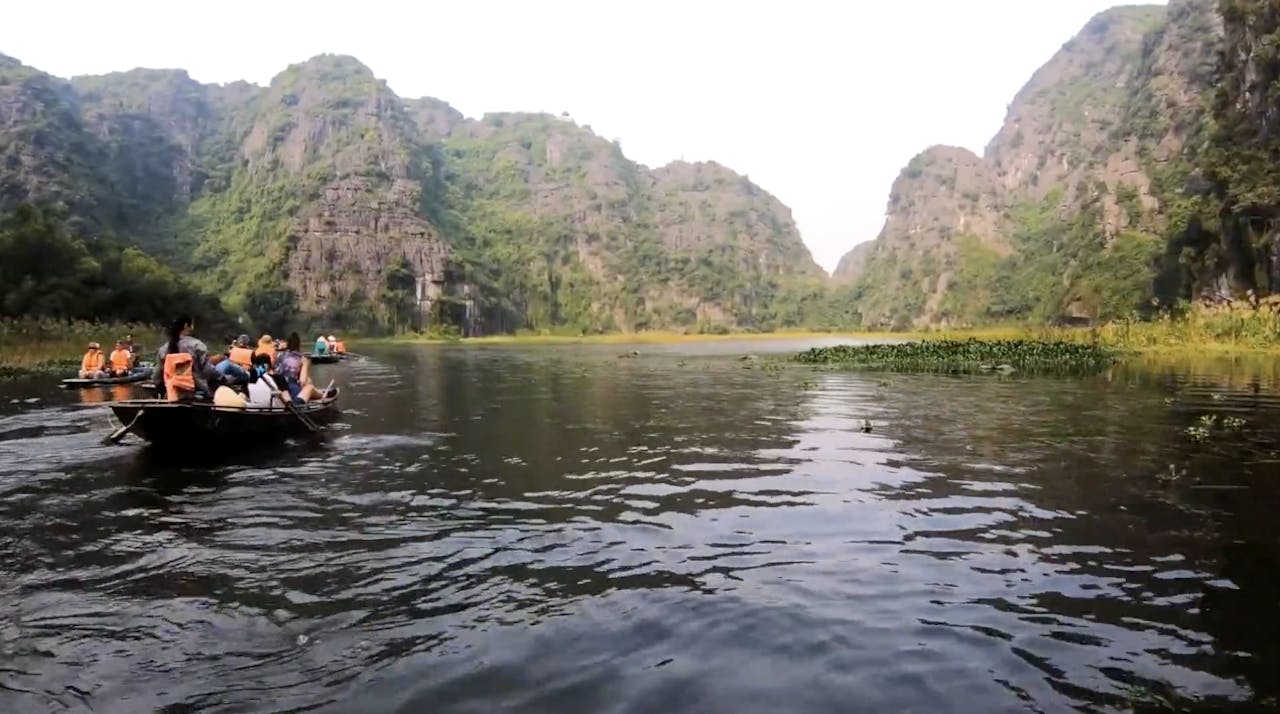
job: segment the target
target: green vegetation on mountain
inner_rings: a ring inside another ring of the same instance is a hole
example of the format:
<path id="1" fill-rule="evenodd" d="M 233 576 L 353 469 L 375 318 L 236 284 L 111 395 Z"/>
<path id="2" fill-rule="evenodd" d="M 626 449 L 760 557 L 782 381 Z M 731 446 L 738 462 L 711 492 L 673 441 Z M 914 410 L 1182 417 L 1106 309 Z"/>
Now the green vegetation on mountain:
<path id="1" fill-rule="evenodd" d="M 1032 78 L 1010 106 L 1007 120 L 980 158 L 960 149 L 934 147 L 913 160 L 893 186 L 885 229 L 870 248 L 862 246 L 851 286 L 863 326 L 905 329 L 914 326 L 1074 320 L 1109 321 L 1182 310 L 1187 303 L 1263 297 L 1280 289 L 1280 149 L 1275 124 L 1278 16 L 1264 0 L 1171 0 L 1168 6 L 1119 7 L 1098 15 Z"/>
<path id="2" fill-rule="evenodd" d="M 530 329 L 579 333 L 666 328 L 718 331 L 812 325 L 828 318 L 824 276 L 806 251 L 787 208 L 746 178 L 715 164 L 675 164 L 652 171 L 629 160 L 619 147 L 565 117 L 513 113 L 468 120 L 439 99 L 402 100 L 353 57 L 322 55 L 287 68 L 266 87 L 201 85 L 179 70 L 139 70 L 61 81 L 5 57 L 0 67 L 0 156 L 8 170 L 0 187 L 0 213 L 25 202 L 52 206 L 67 218 L 67 232 L 88 244 L 106 234 L 180 272 L 244 317 L 269 325 L 317 323 L 343 329 L 398 331 L 448 325 L 475 334 Z"/>
<path id="3" fill-rule="evenodd" d="M 62 81 L 0 55 L 0 212 L 10 223 L 5 251 L 31 250 L 20 236 L 46 235 L 59 261 L 3 285 L 8 313 L 138 320 L 156 304 L 220 302 L 239 318 L 277 330 L 284 326 L 394 332 L 432 329 L 474 334 L 528 331 L 563 334 L 650 330 L 716 332 L 788 329 L 957 327 L 992 323 L 1103 322 L 1184 312 L 1190 302 L 1264 297 L 1280 288 L 1280 134 L 1274 109 L 1280 65 L 1278 16 L 1264 0 L 1172 0 L 1165 6 L 1123 6 L 1097 15 L 1029 80 L 981 157 L 963 149 L 935 145 L 911 160 L 893 184 L 882 234 L 851 251 L 828 282 L 806 251 L 787 207 L 748 179 L 712 162 L 646 168 L 569 116 L 499 112 L 470 120 L 437 98 L 401 99 L 355 58 L 324 55 L 287 67 L 266 88 L 248 84 L 202 85 L 179 70 L 137 70 Z M 33 307 L 32 295 L 48 290 L 52 307 Z M 148 297 L 125 291 L 124 283 L 149 285 Z"/>

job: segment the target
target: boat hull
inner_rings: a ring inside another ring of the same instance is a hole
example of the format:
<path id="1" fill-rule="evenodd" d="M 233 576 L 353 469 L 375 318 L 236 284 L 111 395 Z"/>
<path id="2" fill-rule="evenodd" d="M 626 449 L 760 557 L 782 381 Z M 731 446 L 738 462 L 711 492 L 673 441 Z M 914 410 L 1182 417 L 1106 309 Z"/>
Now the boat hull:
<path id="1" fill-rule="evenodd" d="M 310 430 L 294 413 L 286 409 L 245 409 L 230 407 L 217 407 L 209 403 L 169 402 L 162 400 L 128 400 L 113 403 L 109 406 L 116 418 L 124 425 L 132 424 L 131 433 L 155 445 L 205 448 L 221 439 L 227 439 L 229 444 L 245 440 L 268 440 L 308 434 Z M 340 390 L 334 387 L 324 399 L 300 405 L 298 409 L 313 424 L 323 424 L 333 420 L 338 414 L 337 402 Z"/>
<path id="2" fill-rule="evenodd" d="M 339 362 L 342 358 L 342 355 L 336 354 L 325 354 L 321 355 L 313 354 L 308 356 L 312 364 L 330 364 Z"/>
<path id="3" fill-rule="evenodd" d="M 148 366 L 144 368 L 139 368 L 122 377 L 118 377 L 99 379 L 88 379 L 72 378 L 61 380 L 61 387 L 66 388 L 86 388 L 135 383 L 148 379 L 152 373 L 152 368 Z"/>

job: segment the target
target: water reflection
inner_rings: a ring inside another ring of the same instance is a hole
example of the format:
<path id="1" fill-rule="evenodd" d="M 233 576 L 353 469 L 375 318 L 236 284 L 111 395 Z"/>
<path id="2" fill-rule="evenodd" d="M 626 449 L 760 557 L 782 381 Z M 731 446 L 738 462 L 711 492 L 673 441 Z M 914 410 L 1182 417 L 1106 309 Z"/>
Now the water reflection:
<path id="1" fill-rule="evenodd" d="M 137 447 L 84 449 L 104 428 L 70 400 L 0 417 L 0 451 L 21 470 L 0 480 L 0 545 L 3 653 L 0 710 L 323 710 L 768 711 L 1104 711 L 1142 706 L 1275 708 L 1280 544 L 1270 521 L 1280 500 L 1274 459 L 1276 383 L 1269 363 L 1196 370 L 1187 366 L 1127 365 L 1088 380 L 876 375 L 761 369 L 723 344 L 711 351 L 642 348 L 639 358 L 618 359 L 619 348 L 396 348 L 322 370 L 345 386 L 344 415 L 336 433 L 323 444 L 284 443 L 248 453 L 235 445 L 203 445 L 175 458 Z M 1246 426 L 1194 443 L 1185 432 L 1203 414 L 1238 415 Z"/>

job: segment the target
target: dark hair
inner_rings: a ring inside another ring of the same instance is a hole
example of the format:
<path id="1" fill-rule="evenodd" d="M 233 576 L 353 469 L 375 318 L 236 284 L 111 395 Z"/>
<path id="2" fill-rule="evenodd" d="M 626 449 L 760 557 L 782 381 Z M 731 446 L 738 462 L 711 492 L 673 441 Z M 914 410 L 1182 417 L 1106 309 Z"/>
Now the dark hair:
<path id="1" fill-rule="evenodd" d="M 296 331 L 290 333 L 286 339 L 286 349 L 293 351 L 300 351 L 301 337 Z"/>
<path id="2" fill-rule="evenodd" d="M 271 366 L 271 359 L 269 355 L 262 353 L 255 353 L 251 358 L 251 368 L 249 371 L 249 380 L 250 384 L 258 382 L 259 374 L 257 368 L 260 365 L 265 365 L 269 370 Z"/>
<path id="3" fill-rule="evenodd" d="M 177 317 L 171 324 L 168 331 L 168 353 L 173 354 L 178 352 L 178 346 L 182 331 L 188 326 L 192 324 L 192 318 L 188 315 L 183 314 Z"/>

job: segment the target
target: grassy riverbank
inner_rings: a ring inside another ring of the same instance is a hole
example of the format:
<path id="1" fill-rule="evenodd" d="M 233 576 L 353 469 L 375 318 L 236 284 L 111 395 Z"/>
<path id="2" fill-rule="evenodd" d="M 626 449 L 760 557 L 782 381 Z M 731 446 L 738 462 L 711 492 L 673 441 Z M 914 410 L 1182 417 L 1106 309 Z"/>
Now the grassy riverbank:
<path id="1" fill-rule="evenodd" d="M 721 341 L 805 339 L 840 337 L 863 339 L 883 339 L 897 336 L 883 333 L 822 332 L 797 330 L 762 333 L 756 332 L 746 332 L 718 334 L 700 333 L 684 333 L 672 331 L 651 331 L 631 333 L 613 333 L 589 335 L 575 335 L 528 333 L 509 335 L 495 335 L 469 338 L 443 337 L 427 334 L 377 338 L 353 339 L 348 341 L 359 345 L 397 343 L 430 344 L 525 345 L 586 344 L 671 344 L 688 342 Z"/>
<path id="2" fill-rule="evenodd" d="M 66 372 L 77 368 L 89 342 L 98 341 L 108 353 L 116 340 L 130 333 L 145 347 L 156 346 L 158 338 L 157 328 L 139 325 L 39 320 L 0 320 L 0 378 L 40 372 Z"/>
<path id="3" fill-rule="evenodd" d="M 749 340 L 822 339 L 834 338 L 864 341 L 939 340 L 962 340 L 972 338 L 987 340 L 1025 340 L 1095 344 L 1125 352 L 1280 352 L 1280 317 L 1268 310 L 1223 310 L 1197 309 L 1177 318 L 1164 318 L 1148 321 L 1124 321 L 1093 327 L 1054 327 L 1015 325 L 909 331 L 905 332 L 853 331 L 828 332 L 800 330 L 759 333 L 709 334 L 670 332 L 613 333 L 600 335 L 575 335 L 527 333 L 460 339 L 456 337 L 425 334 L 348 341 L 353 343 L 502 344 L 529 345 L 554 344 L 663 344 L 704 341 Z"/>

